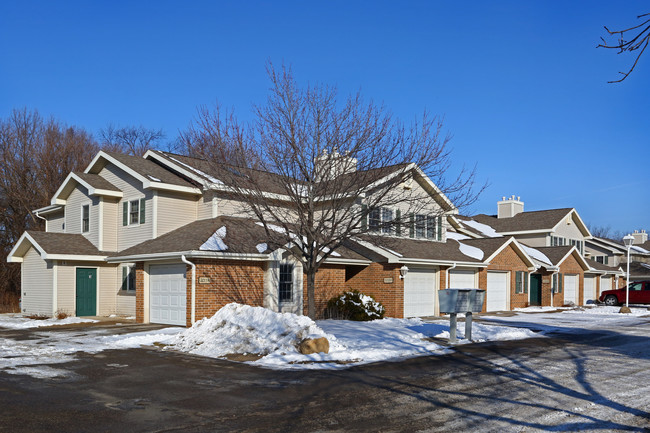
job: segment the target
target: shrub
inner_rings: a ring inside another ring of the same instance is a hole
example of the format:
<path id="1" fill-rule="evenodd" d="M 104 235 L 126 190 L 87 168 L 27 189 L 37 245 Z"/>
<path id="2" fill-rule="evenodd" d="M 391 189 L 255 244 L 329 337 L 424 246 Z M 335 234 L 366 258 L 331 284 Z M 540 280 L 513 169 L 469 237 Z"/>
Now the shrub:
<path id="1" fill-rule="evenodd" d="M 55 315 L 56 319 L 61 320 L 65 319 L 70 316 L 69 315 L 66 311 L 61 310 L 57 310 L 56 314 Z"/>
<path id="2" fill-rule="evenodd" d="M 383 305 L 370 296 L 362 294 L 357 290 L 352 290 L 344 293 L 329 300 L 327 306 L 327 317 L 335 319 L 344 319 L 356 321 L 367 321 L 384 318 L 385 310 Z"/>

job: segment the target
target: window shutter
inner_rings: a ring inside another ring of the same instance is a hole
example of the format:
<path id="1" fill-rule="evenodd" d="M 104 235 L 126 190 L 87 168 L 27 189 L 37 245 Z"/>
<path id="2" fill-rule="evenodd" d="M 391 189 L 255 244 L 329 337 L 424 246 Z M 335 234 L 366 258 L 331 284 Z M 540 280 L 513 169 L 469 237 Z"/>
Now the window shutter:
<path id="1" fill-rule="evenodd" d="M 129 225 L 128 224 L 128 205 L 129 205 L 128 201 L 124 201 L 126 202 L 123 202 L 123 226 Z"/>
<path id="2" fill-rule="evenodd" d="M 397 236 L 401 236 L 401 223 L 402 225 L 401 218 L 401 212 L 398 208 L 398 210 L 396 210 L 396 219 L 397 223 L 395 228 L 396 230 L 396 234 Z"/>
<path id="3" fill-rule="evenodd" d="M 524 293 L 528 294 L 528 287 L 529 273 L 527 272 L 523 272 L 524 284 Z"/>
<path id="4" fill-rule="evenodd" d="M 442 240 L 442 217 L 438 215 L 436 223 L 437 227 L 437 240 L 440 241 Z"/>
<path id="5" fill-rule="evenodd" d="M 143 198 L 141 199 L 140 200 L 140 213 L 139 217 L 140 221 L 139 222 L 140 224 L 144 224 L 145 222 L 145 199 Z"/>
<path id="6" fill-rule="evenodd" d="M 362 214 L 361 227 L 363 231 L 366 231 L 367 229 L 367 220 L 368 214 L 367 209 L 367 205 L 363 205 L 361 206 L 362 210 Z"/>
<path id="7" fill-rule="evenodd" d="M 413 213 L 410 213 L 409 216 L 409 237 L 413 238 L 415 235 L 415 230 L 414 223 L 415 217 Z"/>
<path id="8" fill-rule="evenodd" d="M 516 271 L 515 274 L 516 280 L 515 289 L 515 293 L 522 293 L 522 280 L 521 282 L 522 275 L 522 271 Z"/>
<path id="9" fill-rule="evenodd" d="M 563 274 L 559 273 L 558 276 L 558 293 L 562 293 L 562 288 Z"/>
<path id="10" fill-rule="evenodd" d="M 127 290 L 127 285 L 128 269 L 125 265 L 121 267 L 122 271 L 122 279 L 121 290 Z"/>

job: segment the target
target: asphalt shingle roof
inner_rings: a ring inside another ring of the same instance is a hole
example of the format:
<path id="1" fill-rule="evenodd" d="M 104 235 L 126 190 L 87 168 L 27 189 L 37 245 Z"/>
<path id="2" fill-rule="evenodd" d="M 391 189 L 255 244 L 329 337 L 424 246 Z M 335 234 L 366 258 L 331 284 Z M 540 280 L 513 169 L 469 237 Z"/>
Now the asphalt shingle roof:
<path id="1" fill-rule="evenodd" d="M 574 209 L 571 208 L 556 209 L 536 211 L 524 212 L 518 214 L 513 217 L 505 218 L 498 218 L 493 215 L 489 215 L 481 214 L 470 217 L 475 221 L 492 226 L 498 233 L 537 230 L 550 230 L 554 227 Z"/>
<path id="2" fill-rule="evenodd" d="M 106 256 L 111 254 L 109 253 L 100 251 L 86 238 L 80 234 L 58 233 L 38 231 L 26 231 L 42 249 L 43 248 L 47 254 L 87 255 L 100 256 Z"/>
<path id="3" fill-rule="evenodd" d="M 482 261 L 462 253 L 458 242 L 454 240 L 449 240 L 446 242 L 438 242 L 434 241 L 369 235 L 359 237 L 364 241 L 383 247 L 390 253 L 392 251 L 398 253 L 404 258 L 432 260 L 433 261 L 453 261 L 482 263 Z"/>
<path id="4" fill-rule="evenodd" d="M 551 260 L 551 264 L 554 266 L 558 266 L 561 262 L 561 261 L 568 253 L 574 246 L 553 246 L 551 247 L 536 247 L 534 248 L 542 253 Z"/>
<path id="5" fill-rule="evenodd" d="M 139 157 L 127 155 L 115 152 L 104 152 L 136 172 L 152 181 L 156 182 L 152 177 L 160 180 L 160 182 L 173 185 L 189 187 L 196 187 L 194 185 L 180 176 L 161 166 L 150 160 Z"/>
<path id="6" fill-rule="evenodd" d="M 81 172 L 74 172 L 74 174 L 90 185 L 95 188 L 100 189 L 119 192 L 119 189 L 104 178 L 96 174 L 85 173 Z"/>

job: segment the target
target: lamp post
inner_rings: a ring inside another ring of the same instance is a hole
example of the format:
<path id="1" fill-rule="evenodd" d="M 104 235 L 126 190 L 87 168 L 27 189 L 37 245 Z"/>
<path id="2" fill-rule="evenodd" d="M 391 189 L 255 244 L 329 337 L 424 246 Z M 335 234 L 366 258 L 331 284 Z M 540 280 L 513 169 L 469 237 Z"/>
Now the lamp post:
<path id="1" fill-rule="evenodd" d="M 630 308 L 629 307 L 629 291 L 630 277 L 629 273 L 630 259 L 630 249 L 634 242 L 634 237 L 629 234 L 622 238 L 627 249 L 627 264 L 626 287 L 626 307 Z"/>

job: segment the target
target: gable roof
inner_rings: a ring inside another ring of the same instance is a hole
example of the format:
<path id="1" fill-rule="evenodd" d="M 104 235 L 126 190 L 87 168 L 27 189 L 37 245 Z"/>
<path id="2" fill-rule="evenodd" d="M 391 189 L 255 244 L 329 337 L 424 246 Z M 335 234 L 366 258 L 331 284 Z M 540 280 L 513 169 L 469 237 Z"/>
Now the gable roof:
<path id="1" fill-rule="evenodd" d="M 7 261 L 14 263 L 22 262 L 24 256 L 31 246 L 37 250 L 42 258 L 46 260 L 73 260 L 96 261 L 104 261 L 111 253 L 103 252 L 99 250 L 86 238 L 80 234 L 55 233 L 51 232 L 33 231 L 26 231 L 16 243 L 14 247 L 8 256 Z"/>
<path id="2" fill-rule="evenodd" d="M 558 267 L 570 256 L 573 255 L 584 270 L 589 270 L 590 266 L 584 258 L 574 246 L 553 246 L 549 247 L 536 247 L 534 248 L 542 253 L 551 260 L 551 265 Z"/>
<path id="3" fill-rule="evenodd" d="M 536 211 L 522 212 L 512 217 L 506 218 L 498 218 L 494 215 L 479 214 L 471 217 L 471 219 L 490 226 L 500 233 L 540 231 L 551 231 L 574 209 L 570 208 L 563 208 L 557 209 Z"/>
<path id="4" fill-rule="evenodd" d="M 522 260 L 530 267 L 534 267 L 536 264 L 532 257 L 529 256 L 527 249 L 523 246 L 513 237 L 496 237 L 492 238 L 474 239 L 463 240 L 462 243 L 468 245 L 481 249 L 484 253 L 483 262 L 489 263 L 508 246 L 511 246 Z"/>
<path id="5" fill-rule="evenodd" d="M 598 273 L 611 274 L 623 274 L 623 273 L 620 267 L 615 267 L 603 264 L 596 261 L 592 259 L 585 259 L 591 268 Z"/>
<path id="6" fill-rule="evenodd" d="M 68 197 L 78 184 L 82 186 L 88 191 L 88 196 L 107 196 L 121 198 L 123 194 L 120 190 L 105 179 L 96 174 L 91 174 L 80 172 L 71 172 L 66 178 L 62 184 L 52 197 L 51 202 L 52 205 L 58 205 L 65 204 Z M 40 210 L 46 209 L 42 207 Z"/>
<path id="7" fill-rule="evenodd" d="M 144 189 L 157 189 L 200 194 L 201 192 L 194 184 L 180 176 L 152 161 L 141 157 L 132 156 L 114 152 L 100 151 L 89 165 L 83 172 L 87 174 L 98 174 L 107 163 L 111 163 L 118 167 L 132 176 L 142 183 Z"/>
<path id="8" fill-rule="evenodd" d="M 252 259 L 267 260 L 273 251 L 268 249 L 268 237 L 263 227 L 251 219 L 234 217 L 221 216 L 216 218 L 195 221 L 163 235 L 155 239 L 149 240 L 115 254 L 109 261 L 120 262 L 132 260 L 142 260 L 152 256 L 168 255 L 176 257 L 182 255 L 189 257 L 231 257 L 242 258 L 247 257 Z M 325 262 L 350 261 L 361 261 L 369 263 L 365 257 L 345 247 L 341 247 Z M 211 238 L 220 240 L 210 242 Z"/>

